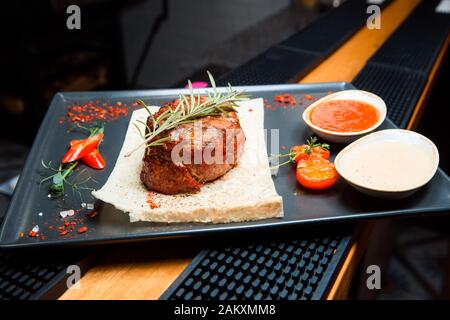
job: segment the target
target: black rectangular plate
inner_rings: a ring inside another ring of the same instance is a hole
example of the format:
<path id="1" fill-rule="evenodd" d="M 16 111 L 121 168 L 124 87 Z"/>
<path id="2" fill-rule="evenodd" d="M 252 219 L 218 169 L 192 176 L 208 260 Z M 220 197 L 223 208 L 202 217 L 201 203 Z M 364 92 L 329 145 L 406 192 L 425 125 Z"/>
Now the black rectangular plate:
<path id="1" fill-rule="evenodd" d="M 251 222 L 223 224 L 166 224 L 142 222 L 130 223 L 127 214 L 115 209 L 110 205 L 97 201 L 95 205 L 99 215 L 94 218 L 87 218 L 83 212 L 77 213 L 74 218 L 82 218 L 89 231 L 80 235 L 73 231 L 69 236 L 60 236 L 58 232 L 48 229 L 49 224 L 53 226 L 63 224 L 58 212 L 65 208 L 80 208 L 81 199 L 69 191 L 65 203 L 49 199 L 46 185 L 39 187 L 39 174 L 42 170 L 41 160 L 57 163 L 70 141 L 78 136 L 74 133 L 67 134 L 68 127 L 57 122 L 67 112 L 66 107 L 71 103 L 97 100 L 115 102 L 133 102 L 138 98 L 142 98 L 150 105 L 160 105 L 175 98 L 179 93 L 186 93 L 186 90 L 178 89 L 171 90 L 64 93 L 57 94 L 53 100 L 41 127 L 22 173 L 1 230 L 0 239 L 1 247 L 21 247 L 57 245 L 76 245 L 92 243 L 105 243 L 141 240 L 159 237 L 181 236 L 219 232 L 282 227 L 282 226 L 331 222 L 340 222 L 361 219 L 413 215 L 421 215 L 450 210 L 450 180 L 440 169 L 431 182 L 411 197 L 401 200 L 383 200 L 371 198 L 356 191 L 341 179 L 332 189 L 319 192 L 308 191 L 299 187 L 296 182 L 294 170 L 288 166 L 282 168 L 274 179 L 276 189 L 283 198 L 285 216 L 280 219 L 270 219 Z M 301 119 L 302 110 L 312 101 L 306 100 L 303 106 L 273 109 L 265 109 L 265 129 L 279 129 L 280 146 L 289 146 L 302 143 L 312 134 Z M 274 96 L 281 93 L 289 93 L 297 97 L 308 95 L 319 98 L 330 92 L 354 88 L 350 83 L 324 83 L 323 84 L 281 85 L 238 87 L 246 90 L 253 98 L 262 97 L 272 103 Z M 96 181 L 92 187 L 99 188 L 103 185 L 112 170 L 121 148 L 129 121 L 129 117 L 106 124 L 102 152 L 108 164 L 106 169 L 99 171 L 88 169 L 84 172 L 93 177 Z M 45 236 L 44 240 L 28 237 L 27 233 L 36 223 Z M 343 146 L 332 145 L 332 158 Z M 387 120 L 380 129 L 396 127 Z M 89 192 L 84 192 L 83 197 L 85 202 L 95 202 L 89 198 Z M 22 231 L 25 235 L 19 236 Z"/>

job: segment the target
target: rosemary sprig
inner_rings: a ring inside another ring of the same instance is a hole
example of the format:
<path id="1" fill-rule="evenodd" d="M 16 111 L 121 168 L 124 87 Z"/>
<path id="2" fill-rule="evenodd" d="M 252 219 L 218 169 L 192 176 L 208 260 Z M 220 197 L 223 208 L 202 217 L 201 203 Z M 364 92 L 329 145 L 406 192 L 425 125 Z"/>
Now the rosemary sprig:
<path id="1" fill-rule="evenodd" d="M 140 132 L 143 142 L 124 156 L 129 156 L 144 145 L 148 148 L 161 145 L 169 139 L 169 137 L 159 137 L 162 133 L 175 128 L 180 125 L 193 122 L 197 119 L 209 116 L 214 116 L 223 114 L 228 115 L 228 112 L 235 112 L 239 101 L 247 100 L 249 96 L 240 91 L 233 90 L 229 83 L 226 92 L 218 92 L 213 76 L 207 71 L 208 76 L 213 90 L 207 91 L 207 96 L 201 99 L 199 94 L 195 95 L 193 90 L 192 83 L 188 80 L 189 90 L 189 96 L 184 95 L 180 95 L 177 105 L 174 109 L 168 109 L 161 114 L 155 119 L 153 115 L 146 104 L 141 100 L 137 101 L 147 110 L 151 118 L 152 125 L 150 126 L 141 121 L 140 123 L 144 125 L 146 130 L 144 134 Z M 134 124 L 138 129 L 138 125 Z"/>

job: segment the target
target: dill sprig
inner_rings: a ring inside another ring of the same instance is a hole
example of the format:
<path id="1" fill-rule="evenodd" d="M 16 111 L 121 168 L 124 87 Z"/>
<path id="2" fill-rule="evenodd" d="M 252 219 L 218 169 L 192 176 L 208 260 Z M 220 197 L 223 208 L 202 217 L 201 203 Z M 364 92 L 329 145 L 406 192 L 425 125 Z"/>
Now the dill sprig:
<path id="1" fill-rule="evenodd" d="M 178 103 L 174 109 L 169 108 L 155 118 L 149 108 L 141 99 L 137 101 L 147 110 L 151 119 L 151 126 L 142 121 L 138 121 L 140 124 L 145 126 L 146 132 L 142 133 L 137 124 L 134 124 L 140 133 L 143 139 L 142 143 L 125 156 L 129 156 L 144 145 L 148 148 L 161 145 L 171 138 L 159 136 L 164 132 L 171 130 L 183 124 L 190 123 L 198 119 L 209 116 L 215 116 L 223 114 L 228 116 L 228 112 L 236 112 L 237 103 L 246 100 L 250 97 L 242 92 L 234 90 L 229 83 L 226 92 L 218 92 L 213 76 L 208 70 L 207 72 L 211 84 L 212 90 L 207 90 L 207 96 L 202 96 L 202 100 L 199 93 L 195 94 L 190 80 L 188 81 L 189 91 L 189 95 L 179 95 Z"/>
<path id="2" fill-rule="evenodd" d="M 68 178 L 72 173 L 74 169 L 78 164 L 78 162 L 71 163 L 67 165 L 60 165 L 56 168 L 53 167 L 51 161 L 47 164 L 41 161 L 42 166 L 51 171 L 55 173 L 44 178 L 40 181 L 40 185 L 46 181 L 51 180 L 52 182 L 49 187 L 49 191 L 52 197 L 60 197 L 64 195 L 64 185 L 68 182 Z"/>
<path id="3" fill-rule="evenodd" d="M 39 184 L 41 185 L 43 183 L 50 180 L 49 193 L 52 198 L 60 198 L 64 197 L 65 193 L 65 187 L 66 185 L 71 187 L 73 194 L 77 193 L 80 197 L 81 200 L 82 198 L 80 190 L 86 190 L 91 191 L 94 189 L 83 185 L 92 180 L 92 181 L 96 182 L 92 177 L 88 177 L 83 180 L 79 181 L 76 177 L 72 178 L 70 177 L 74 174 L 74 170 L 79 163 L 78 161 L 69 163 L 65 165 L 61 164 L 57 167 L 53 167 L 52 161 L 45 163 L 41 161 L 42 166 L 46 169 L 54 173 L 40 180 Z M 77 174 L 77 177 L 83 175 L 85 169 Z"/>

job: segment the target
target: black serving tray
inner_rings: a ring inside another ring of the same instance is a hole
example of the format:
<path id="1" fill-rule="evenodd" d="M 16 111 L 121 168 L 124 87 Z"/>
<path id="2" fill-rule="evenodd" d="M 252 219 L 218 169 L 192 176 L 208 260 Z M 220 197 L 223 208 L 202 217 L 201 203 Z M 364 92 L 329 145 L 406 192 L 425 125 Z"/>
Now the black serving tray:
<path id="1" fill-rule="evenodd" d="M 41 160 L 57 163 L 67 148 L 70 140 L 77 138 L 76 132 L 67 133 L 68 125 L 62 125 L 58 122 L 67 112 L 66 107 L 74 102 L 101 101 L 133 103 L 137 98 L 143 99 L 150 105 L 160 105 L 175 98 L 179 93 L 188 93 L 184 88 L 165 90 L 66 93 L 60 93 L 55 96 L 40 129 L 28 158 L 2 226 L 0 237 L 0 246 L 5 248 L 18 247 L 73 245 L 141 240 L 153 238 L 194 235 L 228 231 L 249 230 L 268 228 L 279 228 L 283 226 L 338 222 L 362 219 L 402 216 L 418 216 L 446 211 L 450 211 L 450 178 L 440 169 L 433 179 L 423 188 L 411 197 L 401 200 L 380 200 L 359 193 L 341 179 L 332 189 L 319 192 L 308 191 L 298 186 L 293 168 L 288 166 L 283 167 L 274 178 L 276 189 L 283 198 L 285 216 L 280 219 L 270 219 L 251 222 L 223 224 L 167 224 L 143 222 L 129 223 L 128 215 L 100 201 L 95 202 L 96 211 L 100 214 L 94 218 L 86 218 L 86 212 L 78 212 L 72 219 L 82 219 L 89 231 L 78 235 L 76 231 L 61 237 L 56 230 L 50 230 L 47 226 L 57 226 L 63 223 L 58 213 L 63 209 L 80 208 L 81 202 L 94 203 L 88 191 L 82 192 L 83 202 L 78 195 L 68 191 L 64 201 L 48 199 L 47 185 L 38 185 L 42 171 Z M 298 98 L 302 97 L 304 102 L 301 106 L 273 109 L 265 109 L 265 128 L 269 129 L 268 138 L 270 138 L 270 129 L 279 129 L 280 145 L 288 147 L 295 144 L 300 144 L 312 134 L 301 119 L 302 110 L 312 101 L 305 98 L 309 94 L 316 99 L 329 93 L 354 88 L 350 83 L 336 83 L 277 85 L 238 87 L 244 89 L 254 98 L 263 97 L 273 106 L 273 96 L 283 93 L 289 93 Z M 97 171 L 81 166 L 77 170 L 96 179 L 89 182 L 90 186 L 98 189 L 104 184 L 113 167 L 122 145 L 131 114 L 127 117 L 106 124 L 102 152 L 107 162 L 106 170 Z M 38 225 L 45 239 L 27 237 L 27 233 L 34 225 Z M 343 146 L 332 144 L 332 159 Z M 396 127 L 387 119 L 380 129 Z"/>

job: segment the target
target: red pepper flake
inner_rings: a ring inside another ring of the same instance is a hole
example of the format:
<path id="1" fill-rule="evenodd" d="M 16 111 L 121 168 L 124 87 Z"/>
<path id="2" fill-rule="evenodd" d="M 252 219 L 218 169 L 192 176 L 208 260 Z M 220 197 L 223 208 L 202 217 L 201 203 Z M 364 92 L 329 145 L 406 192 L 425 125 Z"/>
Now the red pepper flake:
<path id="1" fill-rule="evenodd" d="M 160 206 L 158 204 L 153 201 L 153 197 L 152 197 L 151 193 L 147 193 L 147 202 L 150 206 L 151 209 L 159 208 Z"/>
<path id="2" fill-rule="evenodd" d="M 104 103 L 100 103 L 100 101 L 90 101 L 86 103 L 74 103 L 68 106 L 66 115 L 69 121 L 74 122 L 79 122 L 88 123 L 96 121 L 113 121 L 128 115 L 131 108 L 125 102 L 119 101 L 114 104 Z M 61 118 L 59 121 L 60 124 L 64 123 L 65 118 Z M 139 105 L 136 103 L 131 104 L 133 107 Z"/>
<path id="3" fill-rule="evenodd" d="M 275 96 L 275 101 L 284 104 L 296 104 L 296 98 L 289 94 L 282 94 L 280 95 Z"/>
<path id="4" fill-rule="evenodd" d="M 311 100 L 314 98 L 310 95 L 305 95 L 305 99 L 307 100 Z"/>
<path id="5" fill-rule="evenodd" d="M 255 111 L 251 108 L 249 108 L 249 112 L 252 112 Z"/>
<path id="6" fill-rule="evenodd" d="M 64 221 L 64 225 L 65 227 L 69 227 L 70 226 L 70 222 L 66 221 Z"/>
<path id="7" fill-rule="evenodd" d="M 87 215 L 88 217 L 93 218 L 98 215 L 98 212 L 94 210 L 87 213 Z"/>
<path id="8" fill-rule="evenodd" d="M 24 237 L 24 232 L 19 232 L 19 237 L 22 237 L 20 238 Z"/>
<path id="9" fill-rule="evenodd" d="M 83 226 L 81 227 L 76 231 L 80 234 L 83 233 L 87 231 L 87 227 L 85 226 Z"/>
<path id="10" fill-rule="evenodd" d="M 29 237 L 37 237 L 38 235 L 38 233 L 34 232 L 36 231 L 30 230 L 28 234 Z"/>
<path id="11" fill-rule="evenodd" d="M 62 236 L 63 236 L 69 233 L 69 230 L 64 230 L 60 232 L 59 235 Z"/>

